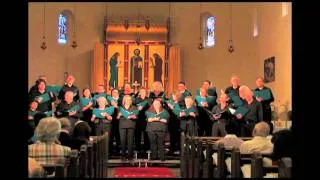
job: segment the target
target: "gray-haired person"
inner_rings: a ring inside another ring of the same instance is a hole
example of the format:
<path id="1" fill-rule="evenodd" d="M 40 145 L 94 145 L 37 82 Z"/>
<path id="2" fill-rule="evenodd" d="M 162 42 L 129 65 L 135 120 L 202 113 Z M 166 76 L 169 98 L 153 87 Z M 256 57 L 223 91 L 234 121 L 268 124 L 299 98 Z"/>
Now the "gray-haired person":
<path id="1" fill-rule="evenodd" d="M 71 149 L 70 148 L 56 143 L 56 142 L 61 131 L 61 126 L 60 121 L 55 118 L 51 117 L 47 117 L 40 120 L 39 124 L 36 128 L 35 132 L 38 138 L 38 141 L 34 144 L 28 146 L 28 155 L 30 158 L 34 158 L 39 164 L 44 165 L 51 164 L 55 164 L 62 160 L 64 160 L 69 157 L 71 153 Z"/>

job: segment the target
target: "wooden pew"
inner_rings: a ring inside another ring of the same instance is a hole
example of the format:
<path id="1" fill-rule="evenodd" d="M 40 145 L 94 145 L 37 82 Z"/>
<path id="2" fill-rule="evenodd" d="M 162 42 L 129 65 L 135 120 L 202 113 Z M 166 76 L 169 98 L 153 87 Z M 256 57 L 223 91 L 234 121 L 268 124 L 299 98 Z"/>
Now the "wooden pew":
<path id="1" fill-rule="evenodd" d="M 101 144 L 102 148 L 101 146 L 102 151 L 101 156 L 102 154 L 101 158 L 102 160 L 101 165 L 102 171 L 101 169 L 102 176 L 100 177 L 105 178 L 107 178 L 108 162 L 108 154 L 109 150 L 108 152 L 109 144 L 109 134 L 106 132 L 102 137 L 101 142 Z"/>
<path id="2" fill-rule="evenodd" d="M 98 137 L 96 136 L 95 137 L 94 136 L 92 141 L 93 145 L 93 177 L 95 178 L 99 178 L 98 175 L 99 163 L 98 158 L 99 160 L 98 153 Z"/>
<path id="3" fill-rule="evenodd" d="M 282 157 L 279 163 L 279 178 L 289 178 L 293 177 L 291 175 L 292 162 L 292 159 L 287 157 L 284 157 L 283 159 Z"/>
<path id="4" fill-rule="evenodd" d="M 203 170 L 202 177 L 205 178 L 213 178 L 213 171 L 214 167 L 212 155 L 213 155 L 213 147 L 212 147 L 213 145 L 208 142 L 207 141 L 204 145 L 206 150 L 206 158 L 203 164 Z"/>
<path id="5" fill-rule="evenodd" d="M 78 150 L 74 150 L 76 149 L 72 150 L 71 151 L 71 155 L 69 165 L 67 171 L 67 177 L 70 178 L 78 178 L 79 176 L 79 157 L 78 159 L 79 155 Z"/>
<path id="6" fill-rule="evenodd" d="M 47 178 L 64 178 L 66 177 L 65 172 L 65 165 L 63 164 L 56 164 L 54 165 L 42 165 L 43 169 L 44 167 L 45 173 Z"/>
<path id="7" fill-rule="evenodd" d="M 89 178 L 93 178 L 93 144 L 90 140 L 90 142 L 88 142 L 87 149 L 88 163 L 87 174 Z"/>
<path id="8" fill-rule="evenodd" d="M 188 176 L 189 159 L 189 155 L 190 151 L 189 146 L 189 139 L 183 139 L 184 143 L 181 148 L 181 149 L 183 153 L 181 153 L 181 157 L 180 161 L 181 167 L 180 165 L 181 177 L 183 178 L 187 178 Z"/>
<path id="9" fill-rule="evenodd" d="M 79 177 L 82 178 L 87 178 L 88 176 L 87 169 L 88 171 L 88 160 L 87 149 L 87 145 L 81 145 L 80 149 L 79 166 Z"/>

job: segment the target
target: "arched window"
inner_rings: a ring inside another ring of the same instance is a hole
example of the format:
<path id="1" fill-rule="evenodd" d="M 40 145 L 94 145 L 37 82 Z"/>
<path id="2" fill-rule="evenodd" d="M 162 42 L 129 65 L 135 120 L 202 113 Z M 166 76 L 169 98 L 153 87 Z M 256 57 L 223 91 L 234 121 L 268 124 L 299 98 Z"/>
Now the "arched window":
<path id="1" fill-rule="evenodd" d="M 209 48 L 213 47 L 216 43 L 216 37 L 215 33 L 216 25 L 216 18 L 212 15 L 211 14 L 206 12 L 201 15 L 203 17 L 201 18 L 202 24 L 202 31 L 203 47 L 208 48 Z"/>
<path id="2" fill-rule="evenodd" d="M 58 32 L 58 43 L 61 44 L 67 44 L 68 38 L 68 16 L 64 13 L 60 13 L 59 15 Z"/>

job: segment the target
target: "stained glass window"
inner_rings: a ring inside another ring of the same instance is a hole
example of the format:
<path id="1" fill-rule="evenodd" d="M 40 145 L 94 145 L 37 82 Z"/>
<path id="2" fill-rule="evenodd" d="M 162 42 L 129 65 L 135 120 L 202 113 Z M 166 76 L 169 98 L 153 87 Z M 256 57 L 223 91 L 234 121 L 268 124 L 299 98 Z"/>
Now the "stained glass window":
<path id="1" fill-rule="evenodd" d="M 213 16 L 211 16 L 207 18 L 206 25 L 207 33 L 206 37 L 205 46 L 209 47 L 213 47 L 215 44 L 215 17 Z"/>
<path id="2" fill-rule="evenodd" d="M 68 25 L 67 27 L 68 23 L 67 23 L 68 21 L 67 16 L 65 14 L 61 13 L 59 16 L 58 33 L 58 43 L 62 44 L 66 44 L 67 43 L 68 33 Z"/>

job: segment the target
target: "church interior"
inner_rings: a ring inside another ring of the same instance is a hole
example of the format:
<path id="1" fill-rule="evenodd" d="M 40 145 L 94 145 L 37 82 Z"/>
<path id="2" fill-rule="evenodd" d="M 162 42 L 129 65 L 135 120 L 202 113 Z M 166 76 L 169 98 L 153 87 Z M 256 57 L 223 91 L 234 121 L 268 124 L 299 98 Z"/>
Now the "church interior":
<path id="1" fill-rule="evenodd" d="M 143 178 L 230 178 L 291 177 L 292 155 L 291 115 L 292 107 L 292 3 L 287 2 L 78 2 L 28 2 L 28 69 L 29 101 L 28 123 L 30 127 L 29 154 L 29 177 L 124 178 L 128 177 Z"/>

